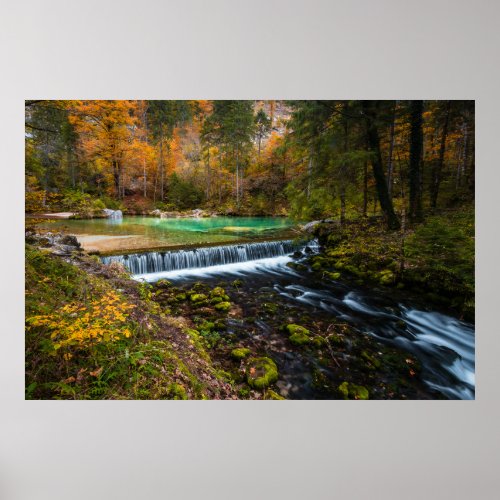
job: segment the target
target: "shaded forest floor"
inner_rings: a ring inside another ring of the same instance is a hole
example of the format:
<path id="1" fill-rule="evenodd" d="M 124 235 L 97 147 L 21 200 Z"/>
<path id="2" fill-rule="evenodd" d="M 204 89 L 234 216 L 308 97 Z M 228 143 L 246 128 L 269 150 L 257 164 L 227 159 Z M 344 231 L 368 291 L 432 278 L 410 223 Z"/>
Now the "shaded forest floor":
<path id="1" fill-rule="evenodd" d="M 475 239 L 474 208 L 470 206 L 458 210 L 452 209 L 429 216 L 424 223 L 417 224 L 402 231 L 387 231 L 380 219 L 363 219 L 346 223 L 342 229 L 335 223 L 322 223 L 315 227 L 314 232 L 323 247 L 322 253 L 311 259 L 312 268 L 325 279 L 353 279 L 358 284 L 376 285 L 404 290 L 425 300 L 428 304 L 447 309 L 467 321 L 474 321 L 475 301 Z"/>

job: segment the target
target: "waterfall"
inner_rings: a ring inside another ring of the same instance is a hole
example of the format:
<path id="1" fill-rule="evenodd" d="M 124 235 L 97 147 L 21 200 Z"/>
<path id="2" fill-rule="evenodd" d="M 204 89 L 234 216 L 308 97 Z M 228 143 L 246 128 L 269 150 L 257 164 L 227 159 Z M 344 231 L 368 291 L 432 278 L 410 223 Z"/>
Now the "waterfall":
<path id="1" fill-rule="evenodd" d="M 108 264 L 112 262 L 118 262 L 122 264 L 133 274 L 146 274 L 200 268 L 259 260 L 275 257 L 284 256 L 301 249 L 305 245 L 295 243 L 289 239 L 282 241 L 274 241 L 233 245 L 228 245 L 184 250 L 142 253 L 123 255 L 102 257 L 103 264 Z"/>
<path id="2" fill-rule="evenodd" d="M 121 219 L 123 218 L 123 214 L 121 210 L 113 210 L 105 208 L 104 210 L 103 208 L 103 214 L 107 217 L 111 219 Z"/>

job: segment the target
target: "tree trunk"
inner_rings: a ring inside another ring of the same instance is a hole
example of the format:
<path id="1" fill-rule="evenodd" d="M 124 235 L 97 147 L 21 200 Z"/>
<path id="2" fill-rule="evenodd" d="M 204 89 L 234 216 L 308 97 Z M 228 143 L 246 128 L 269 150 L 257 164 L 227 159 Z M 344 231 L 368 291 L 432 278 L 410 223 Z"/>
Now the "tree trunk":
<path id="1" fill-rule="evenodd" d="M 236 197 L 237 207 L 239 208 L 240 203 L 239 196 L 239 165 L 238 160 L 239 162 L 238 153 L 236 153 Z"/>
<path id="2" fill-rule="evenodd" d="M 446 148 L 446 143 L 448 131 L 450 109 L 452 104 L 449 100 L 446 105 L 445 116 L 442 131 L 440 147 L 438 160 L 435 164 L 431 174 L 432 180 L 431 178 L 430 200 L 432 209 L 436 209 L 440 185 L 444 163 L 444 159 Z"/>
<path id="3" fill-rule="evenodd" d="M 208 202 L 210 195 L 211 174 L 210 169 L 210 151 L 208 148 L 207 152 L 206 165 L 206 199 Z"/>
<path id="4" fill-rule="evenodd" d="M 344 157 L 343 161 L 341 165 L 340 176 L 340 223 L 342 227 L 345 224 L 346 214 L 346 176 L 348 147 L 348 123 L 346 119 L 344 119 L 344 140 L 343 149 Z"/>
<path id="5" fill-rule="evenodd" d="M 117 159 L 113 160 L 113 174 L 115 189 L 116 195 L 119 200 L 120 198 L 120 170 L 119 163 Z"/>
<path id="6" fill-rule="evenodd" d="M 422 128 L 423 100 L 410 101 L 410 147 L 409 170 L 409 217 L 412 222 L 421 221 L 423 216 L 422 209 L 421 182 L 421 164 L 422 156 L 423 134 Z"/>
<path id="7" fill-rule="evenodd" d="M 363 217 L 367 218 L 368 200 L 368 162 L 366 161 L 364 162 L 363 183 Z"/>
<path id="8" fill-rule="evenodd" d="M 387 174 L 387 179 L 388 193 L 390 198 L 392 198 L 393 171 L 393 153 L 395 137 L 395 128 L 396 106 L 396 102 L 393 108 L 393 112 L 390 130 L 390 141 L 388 161 Z"/>
<path id="9" fill-rule="evenodd" d="M 307 199 L 309 200 L 311 192 L 312 177 L 313 163 L 313 150 L 311 146 L 310 151 L 308 165 L 307 189 Z"/>
<path id="10" fill-rule="evenodd" d="M 372 165 L 376 186 L 377 192 L 381 207 L 388 229 L 399 229 L 400 225 L 398 218 L 394 211 L 393 205 L 388 193 L 386 180 L 384 172 L 380 148 L 380 143 L 378 131 L 375 121 L 377 103 L 372 101 L 362 101 L 362 105 L 365 116 L 367 132 L 367 138 L 369 147 L 373 154 Z"/>
<path id="11" fill-rule="evenodd" d="M 164 201 L 164 175 L 163 154 L 163 133 L 162 126 L 160 126 L 160 155 L 159 159 L 160 173 L 160 197 L 161 201 Z"/>

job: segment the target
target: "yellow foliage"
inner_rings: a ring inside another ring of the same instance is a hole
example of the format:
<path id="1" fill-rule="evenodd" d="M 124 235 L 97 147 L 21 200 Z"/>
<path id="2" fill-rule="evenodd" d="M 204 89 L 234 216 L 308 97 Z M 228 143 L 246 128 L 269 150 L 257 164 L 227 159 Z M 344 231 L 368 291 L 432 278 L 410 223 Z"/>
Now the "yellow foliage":
<path id="1" fill-rule="evenodd" d="M 29 327 L 45 327 L 51 331 L 50 337 L 54 342 L 54 346 L 56 350 L 64 346 L 88 344 L 105 341 L 110 341 L 131 337 L 131 331 L 123 325 L 127 319 L 129 311 L 136 306 L 121 301 L 119 296 L 115 292 L 111 291 L 87 304 L 76 302 L 64 305 L 52 314 L 33 316 L 27 320 Z"/>

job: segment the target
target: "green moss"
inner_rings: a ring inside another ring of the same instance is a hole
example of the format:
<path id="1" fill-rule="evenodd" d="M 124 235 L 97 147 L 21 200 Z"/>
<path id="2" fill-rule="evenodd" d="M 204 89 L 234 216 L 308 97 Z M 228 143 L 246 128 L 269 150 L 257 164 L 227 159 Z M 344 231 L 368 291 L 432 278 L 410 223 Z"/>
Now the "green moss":
<path id="1" fill-rule="evenodd" d="M 309 336 L 310 335 L 310 331 L 304 327 L 296 324 L 287 324 L 285 328 L 289 335 L 297 334 L 301 334 Z"/>
<path id="2" fill-rule="evenodd" d="M 311 267 L 313 271 L 318 271 L 322 270 L 323 266 L 322 262 L 314 262 Z"/>
<path id="3" fill-rule="evenodd" d="M 226 324 L 225 319 L 216 319 L 214 322 L 215 327 L 218 331 L 222 331 L 226 330 Z"/>
<path id="4" fill-rule="evenodd" d="M 285 398 L 276 392 L 272 390 L 268 389 L 265 393 L 264 395 L 264 399 L 269 400 L 285 400 Z"/>
<path id="5" fill-rule="evenodd" d="M 211 331 L 215 329 L 215 323 L 214 323 L 210 321 L 203 321 L 199 324 L 198 325 L 198 329 L 204 331 Z"/>
<path id="6" fill-rule="evenodd" d="M 307 344 L 311 341 L 310 340 L 309 336 L 301 332 L 299 332 L 291 335 L 290 335 L 289 339 L 291 343 L 297 346 L 299 346 Z"/>
<path id="7" fill-rule="evenodd" d="M 205 294 L 199 293 L 195 293 L 190 296 L 190 298 L 191 302 L 196 303 L 203 302 L 207 300 L 207 296 Z"/>
<path id="8" fill-rule="evenodd" d="M 179 400 L 186 400 L 188 399 L 187 394 L 185 388 L 181 385 L 177 383 L 174 383 L 170 384 L 167 390 L 167 395 L 168 399 Z"/>
<path id="9" fill-rule="evenodd" d="M 231 306 L 230 302 L 220 302 L 215 305 L 215 308 L 216 310 L 224 312 L 229 310 Z"/>
<path id="10" fill-rule="evenodd" d="M 212 300 L 212 303 L 214 303 L 214 299 L 221 299 L 216 301 L 218 302 L 225 301 L 229 301 L 229 297 L 226 293 L 224 289 L 221 287 L 216 287 L 210 292 L 210 296 Z"/>
<path id="11" fill-rule="evenodd" d="M 275 314 L 277 312 L 278 308 L 278 304 L 275 302 L 265 302 L 262 307 L 263 307 L 265 311 L 271 314 Z"/>
<path id="12" fill-rule="evenodd" d="M 395 276 L 393 272 L 387 269 L 382 271 L 379 274 L 379 283 L 382 285 L 390 285 L 394 284 L 395 280 Z"/>
<path id="13" fill-rule="evenodd" d="M 340 346 L 344 345 L 344 340 L 341 335 L 335 334 L 330 334 L 328 337 L 328 341 L 332 344 L 336 346 Z"/>
<path id="14" fill-rule="evenodd" d="M 369 366 L 373 368 L 378 368 L 382 365 L 381 364 L 380 360 L 371 355 L 366 351 L 362 351 L 361 356 L 364 360 L 368 362 Z"/>
<path id="15" fill-rule="evenodd" d="M 160 279 L 156 284 L 157 287 L 161 287 L 168 288 L 172 286 L 172 283 L 169 281 L 165 279 Z"/>
<path id="16" fill-rule="evenodd" d="M 251 350 L 247 348 L 236 348 L 231 351 L 231 355 L 233 359 L 237 360 L 241 360 L 245 358 L 250 354 Z"/>
<path id="17" fill-rule="evenodd" d="M 341 276 L 341 273 L 339 272 L 332 272 L 326 271 L 325 270 L 324 275 L 330 279 L 334 280 L 338 280 Z"/>
<path id="18" fill-rule="evenodd" d="M 186 293 L 180 293 L 175 296 L 175 300 L 179 302 L 186 300 L 187 296 Z"/>
<path id="19" fill-rule="evenodd" d="M 246 388 L 248 387 L 244 387 L 238 390 L 238 397 L 242 399 L 246 399 L 249 397 L 250 393 L 250 389 Z"/>
<path id="20" fill-rule="evenodd" d="M 346 381 L 339 385 L 338 390 L 345 400 L 349 399 L 354 400 L 369 400 L 369 392 L 367 388 L 363 386 L 360 386 Z"/>
<path id="21" fill-rule="evenodd" d="M 267 357 L 261 357 L 259 358 L 253 358 L 249 359 L 246 370 L 247 383 L 253 388 L 258 389 L 264 389 L 278 380 L 278 369 L 274 361 Z"/>
<path id="22" fill-rule="evenodd" d="M 315 336 L 312 340 L 312 344 L 317 347 L 320 348 L 326 345 L 326 339 L 320 336 Z"/>

